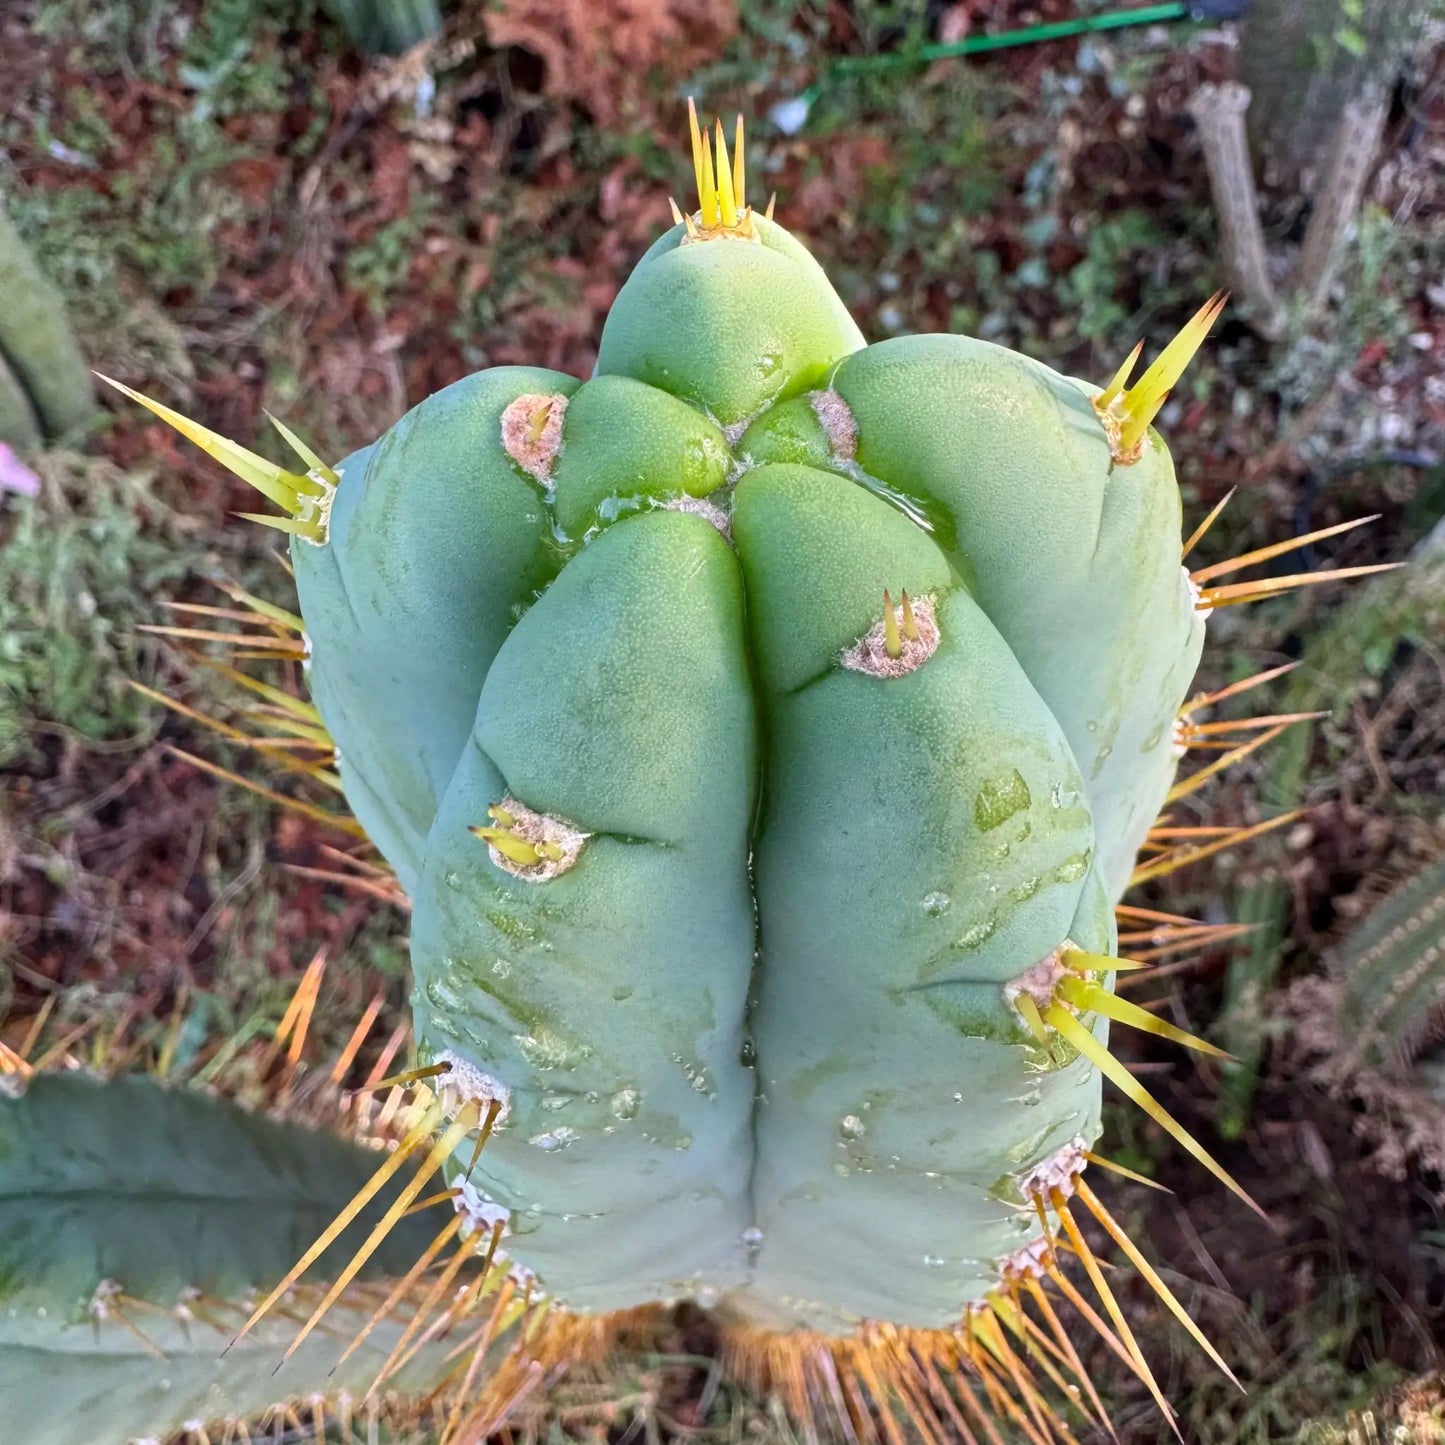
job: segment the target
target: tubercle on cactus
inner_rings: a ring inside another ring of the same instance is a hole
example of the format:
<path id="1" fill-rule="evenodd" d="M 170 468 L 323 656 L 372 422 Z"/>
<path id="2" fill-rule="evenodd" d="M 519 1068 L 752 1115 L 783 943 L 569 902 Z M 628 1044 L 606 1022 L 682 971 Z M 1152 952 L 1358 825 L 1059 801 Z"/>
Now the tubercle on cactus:
<path id="1" fill-rule="evenodd" d="M 991 1417 L 1007 1419 L 1035 1445 L 1074 1439 L 1044 1389 L 1108 1428 L 1096 1394 L 1042 1287 L 1047 1280 L 1147 1386 L 1172 1424 L 1174 1419 L 1071 1208 L 1077 1202 L 1141 1272 L 1184 1326 L 1223 1368 L 1219 1356 L 1080 1176 L 1089 1162 L 1129 1176 L 1078 1141 L 1031 1170 L 1008 1175 L 1023 1214 L 1037 1215 L 1037 1238 L 999 1261 L 1000 1284 L 983 1299 L 964 1300 L 955 1327 L 929 1330 L 864 1318 L 853 1335 L 764 1331 L 744 1319 L 726 1324 L 725 1347 L 742 1375 L 780 1391 L 809 1430 L 827 1413 L 856 1438 L 901 1440 L 890 1410 L 899 1402 L 927 1437 L 941 1438 L 951 1425 L 966 1439 L 999 1440 Z M 1118 904 L 1118 956 L 1064 943 L 1032 967 L 1028 984 L 1013 994 L 1017 1040 L 1029 1046 L 1040 1073 L 1084 1063 L 1114 1084 L 1254 1209 L 1239 1185 L 1132 1075 L 1096 1035 L 1107 1019 L 1218 1057 L 1219 1051 L 1116 994 L 1133 978 L 1166 974 L 1190 953 L 1230 942 L 1244 930 L 1234 925 L 1207 925 L 1173 914 Z M 1224 298 L 1216 294 L 1130 387 L 1142 342 L 1103 391 L 1082 403 L 1083 416 L 1099 418 L 1107 444 L 1105 461 L 1152 482 L 1149 426 L 1222 309 Z M 920 674 L 891 690 L 898 697 L 938 673 L 940 664 L 918 672 L 934 655 L 946 660 L 949 637 L 940 638 L 939 615 L 967 594 L 913 578 L 895 606 L 892 574 L 873 628 L 831 655 L 837 668 L 886 680 Z M 427 1103 L 375 1188 L 416 1157 L 422 1160 L 400 1213 L 423 1196 L 426 1182 L 459 1143 L 476 1135 L 478 1151 L 500 1124 L 500 1106 L 477 1088 L 448 1088 L 449 1070 L 437 1062 L 380 1079 L 376 1086 L 412 1090 Z M 546 885 L 573 865 L 587 833 L 493 786 L 466 823 L 501 876 Z M 552 506 L 565 475 L 564 429 L 587 393 L 565 377 L 511 391 L 490 439 Z M 712 146 L 690 112 L 699 209 L 695 216 L 672 210 L 683 232 L 667 245 L 732 239 L 755 242 L 768 253 L 777 228 L 763 225 L 745 204 L 742 126 L 730 157 L 720 125 Z M 1274 669 L 1180 705 L 1172 739 L 1175 755 L 1196 749 L 1217 755 L 1167 791 L 1166 809 L 1309 714 L 1277 714 L 1236 722 L 1194 721 L 1197 713 L 1281 674 Z M 1197 630 L 1212 609 L 1281 594 L 1300 586 L 1381 569 L 1355 568 L 1220 585 L 1216 579 L 1349 529 L 1351 522 L 1185 574 L 1187 592 L 1181 589 L 1171 541 L 1167 581 Z M 851 377 L 846 358 L 800 384 L 814 388 L 796 394 L 803 417 L 822 430 L 828 461 L 850 478 L 887 489 L 855 463 L 870 441 L 849 399 L 878 379 Z M 1146 835 L 1132 882 L 1148 881 L 1294 821 L 1294 812 L 1240 829 L 1191 826 L 1165 812 Z M 325 542 L 314 493 L 300 488 L 293 473 L 257 472 L 258 458 L 142 398 L 138 399 L 288 510 L 310 507 L 304 540 Z M 288 767 L 292 749 L 327 744 L 323 725 L 260 693 L 289 732 L 261 736 L 262 755 Z M 539 1284 L 510 1279 L 502 1289 L 523 1293 L 522 1312 L 567 1341 L 586 1321 L 547 1300 Z M 294 661 L 296 644 L 267 642 L 287 621 L 272 616 L 259 634 L 241 634 L 237 656 Z M 755 419 L 751 401 L 724 412 L 720 435 L 733 447 Z M 337 474 L 282 431 L 306 464 L 311 485 L 334 488 Z M 750 457 L 729 476 L 729 502 L 757 487 L 758 462 Z M 478 1233 L 484 1278 L 494 1265 L 502 1234 L 500 1219 Z M 1100 1307 L 1091 1304 L 1061 1265 L 1066 1258 L 1080 1265 Z M 177 628 L 165 634 L 185 643 L 216 641 L 205 629 Z M 750 248 L 722 248 L 702 255 L 705 262 L 755 256 Z M 581 879 L 615 839 L 599 828 L 597 849 L 575 876 Z M 661 508 L 715 506 L 691 495 L 656 500 Z M 1220 514 L 1221 502 L 1182 547 L 1186 556 Z M 477 1416 L 452 1416 L 448 1438 L 477 1426 Z M 340 1295 L 339 1287 L 305 1322 L 309 1332 Z M 464 1395 L 482 1366 L 480 1350 L 468 1366 Z M 462 1231 L 459 1225 L 435 1246 L 436 1256 Z M 1165 722 L 1183 690 L 1183 682 L 1166 703 Z M 747 539 L 731 535 L 732 548 L 743 553 Z M 217 622 L 245 620 L 218 609 Z M 198 721 L 211 720 L 167 702 Z M 866 627 L 866 600 L 857 623 Z M 490 821 L 475 821 L 485 805 Z"/>

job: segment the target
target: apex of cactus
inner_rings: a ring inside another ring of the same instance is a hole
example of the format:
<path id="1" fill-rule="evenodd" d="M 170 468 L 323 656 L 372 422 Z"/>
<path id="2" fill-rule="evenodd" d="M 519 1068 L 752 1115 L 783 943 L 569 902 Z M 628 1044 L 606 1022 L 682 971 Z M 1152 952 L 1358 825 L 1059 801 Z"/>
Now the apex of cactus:
<path id="1" fill-rule="evenodd" d="M 737 116 L 733 154 L 730 161 L 721 119 L 717 120 L 715 140 L 712 149 L 699 126 L 694 101 L 689 97 L 688 105 L 692 150 L 698 205 L 696 216 L 683 213 L 674 200 L 669 201 L 675 221 L 685 227 L 684 243 L 728 239 L 757 242 L 761 239 L 753 224 L 752 209 L 746 200 L 745 140 L 743 116 Z M 772 205 L 770 201 L 766 218 L 771 220 Z"/>

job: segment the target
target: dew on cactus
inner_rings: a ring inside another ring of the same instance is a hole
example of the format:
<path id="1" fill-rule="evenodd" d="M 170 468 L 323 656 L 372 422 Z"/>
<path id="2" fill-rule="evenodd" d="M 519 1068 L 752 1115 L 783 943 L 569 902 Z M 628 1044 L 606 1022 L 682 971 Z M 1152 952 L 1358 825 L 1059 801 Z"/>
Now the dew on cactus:
<path id="1" fill-rule="evenodd" d="M 371 1236 L 304 1320 L 298 1348 L 437 1175 L 486 1278 L 504 1269 L 540 1326 L 519 1332 L 516 1359 L 555 1361 L 635 1311 L 691 1299 L 716 1313 L 729 1367 L 778 1394 L 809 1429 L 834 1412 L 852 1429 L 900 1407 L 926 1435 L 1010 1420 L 1036 1442 L 1068 1441 L 1072 1414 L 1106 1423 L 1098 1393 L 1053 1301 L 1063 1299 L 1170 1409 L 1079 1221 L 1093 1219 L 1221 1368 L 1228 1368 L 1084 1177 L 1092 1165 L 1137 1178 L 1096 1152 L 1107 1078 L 1241 1198 L 1244 1190 L 1109 1051 L 1110 1025 L 1139 1029 L 1213 1056 L 1221 1051 L 1116 995 L 1117 976 L 1239 931 L 1121 902 L 1125 889 L 1289 821 L 1228 830 L 1191 827 L 1161 811 L 1308 713 L 1216 725 L 1195 715 L 1278 670 L 1204 698 L 1187 698 L 1212 610 L 1371 568 L 1233 583 L 1219 578 L 1344 529 L 1335 527 L 1190 574 L 1181 564 L 1217 512 L 1181 548 L 1181 499 L 1155 417 L 1225 305 L 1213 296 L 1131 386 L 1140 347 L 1102 389 L 972 337 L 920 334 L 868 345 L 802 242 L 746 203 L 743 135 L 707 137 L 691 117 L 697 204 L 640 259 L 606 322 L 593 378 L 504 366 L 457 381 L 333 467 L 282 426 L 301 469 L 290 472 L 125 389 L 278 506 L 300 597 L 296 616 L 254 603 L 251 656 L 306 656 L 311 703 L 266 698 L 319 753 L 309 772 L 339 792 L 411 901 L 416 1066 L 379 1082 L 424 1099 L 372 1182 L 250 1315 L 244 1337 L 384 1186 L 394 1197 Z M 465 1397 L 497 1340 L 482 1323 L 453 1387 Z M 1198 750 L 1212 760 L 1176 782 L 1181 754 Z M 206 641 L 205 619 L 170 634 Z"/>

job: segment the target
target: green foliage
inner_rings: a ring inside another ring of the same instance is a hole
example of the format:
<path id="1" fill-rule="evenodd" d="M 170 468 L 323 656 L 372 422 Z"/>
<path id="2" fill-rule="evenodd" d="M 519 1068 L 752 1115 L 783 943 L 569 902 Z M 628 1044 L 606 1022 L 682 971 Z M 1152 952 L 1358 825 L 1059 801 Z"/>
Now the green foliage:
<path id="1" fill-rule="evenodd" d="M 379 226 L 365 242 L 348 251 L 345 266 L 348 285 L 367 300 L 378 313 L 383 312 L 396 291 L 406 283 L 417 254 L 419 241 L 426 231 L 435 210 L 434 204 L 423 196 L 402 215 Z"/>
<path id="2" fill-rule="evenodd" d="M 313 69 L 298 62 L 296 40 L 316 24 L 317 0 L 209 0 L 192 20 L 169 2 L 114 5 L 101 0 L 41 0 L 34 24 L 38 36 L 70 43 L 74 68 L 93 77 L 123 70 L 174 92 L 178 79 L 187 102 L 170 124 L 148 128 L 141 137 L 113 135 L 104 109 L 85 86 L 75 86 L 56 97 L 37 86 L 0 116 L 0 144 L 62 155 L 73 172 L 66 186 L 15 187 L 5 199 L 12 220 L 49 281 L 58 289 L 96 366 L 125 374 L 132 363 L 162 351 L 160 374 L 185 375 L 172 324 L 152 304 L 205 297 L 213 290 L 227 257 L 226 237 L 271 211 L 274 197 L 252 200 L 236 185 L 231 166 L 271 147 L 255 143 L 268 118 L 304 99 L 315 119 L 311 129 L 287 142 L 291 156 L 302 163 L 319 142 L 329 108 Z"/>
<path id="3" fill-rule="evenodd" d="M 10 504 L 0 556 L 0 761 L 13 762 L 48 730 L 59 729 L 94 743 L 135 732 L 150 711 L 125 685 L 124 679 L 140 675 L 138 625 L 154 618 L 157 598 L 192 566 L 164 507 L 150 493 L 148 479 L 72 453 L 54 452 L 36 462 L 43 484 L 39 497 Z"/>
<path id="4" fill-rule="evenodd" d="M 115 365 L 113 358 L 156 349 L 176 350 L 162 338 L 141 338 L 136 333 L 148 318 L 133 316 L 139 296 L 158 298 L 179 292 L 202 294 L 214 285 L 223 259 L 217 240 L 217 229 L 244 217 L 245 203 L 218 175 L 240 152 L 219 138 L 197 150 L 171 134 L 158 135 L 145 160 L 116 174 L 105 189 L 80 185 L 53 191 L 18 193 L 7 203 L 16 228 L 32 247 L 43 272 L 58 289 L 97 363 Z M 93 157 L 102 164 L 104 148 Z"/>

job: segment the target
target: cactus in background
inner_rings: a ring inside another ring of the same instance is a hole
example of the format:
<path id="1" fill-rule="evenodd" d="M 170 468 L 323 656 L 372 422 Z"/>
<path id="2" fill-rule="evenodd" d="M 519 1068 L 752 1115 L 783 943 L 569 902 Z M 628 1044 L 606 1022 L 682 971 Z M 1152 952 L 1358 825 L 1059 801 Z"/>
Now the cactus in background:
<path id="1" fill-rule="evenodd" d="M 1401 1181 L 1414 1169 L 1428 1179 L 1445 1177 L 1445 1123 L 1442 1118 L 1445 1078 L 1437 1044 L 1445 1008 L 1445 856 L 1441 854 L 1381 896 L 1331 952 L 1326 974 L 1303 976 L 1273 997 L 1271 1013 L 1286 1026 L 1278 1031 L 1275 1047 L 1281 1067 L 1346 1104 L 1352 1131 L 1362 1143 L 1362 1160 L 1374 1173 Z"/>
<path id="2" fill-rule="evenodd" d="M 330 0 L 331 6 L 341 24 L 356 45 L 369 55 L 398 55 L 436 36 L 441 32 L 443 20 L 437 0 Z"/>
<path id="3" fill-rule="evenodd" d="M 1051 1281 L 1168 1406 L 1074 1215 L 1091 1213 L 1215 1360 L 1202 1334 L 1088 1185 L 1106 1075 L 1236 1191 L 1239 1187 L 1107 1050 L 1111 1020 L 1218 1052 L 1113 993 L 1118 972 L 1231 932 L 1119 903 L 1126 887 L 1286 820 L 1230 832 L 1155 823 L 1159 810 L 1289 726 L 1290 716 L 1214 725 L 1196 717 L 1222 693 L 1183 705 L 1211 610 L 1345 573 L 1230 583 L 1218 578 L 1340 528 L 1195 572 L 1180 569 L 1181 506 L 1168 451 L 1150 423 L 1220 311 L 1214 297 L 1133 385 L 1137 349 L 1102 390 L 970 337 L 914 336 L 868 346 L 802 243 L 745 203 L 742 139 L 709 143 L 692 125 L 699 204 L 643 256 L 608 318 L 593 379 L 513 366 L 472 375 L 423 402 L 380 438 L 332 468 L 287 431 L 302 469 L 285 470 L 137 396 L 283 509 L 259 519 L 290 534 L 314 712 L 304 725 L 329 748 L 334 781 L 411 899 L 417 1069 L 449 1123 L 417 1177 L 440 1167 L 456 1199 L 486 1209 L 550 1319 L 580 1321 L 687 1298 L 717 1311 L 735 1367 L 782 1392 L 804 1420 L 834 1410 L 860 1430 L 870 1408 L 904 1407 L 927 1433 L 937 1410 L 1015 1420 L 1038 1442 L 1071 1439 L 1035 1374 L 1100 1420 L 1104 1411 L 1044 1287 Z M 1195 745 L 1224 751 L 1179 783 L 1178 757 Z M 1106 1321 L 1061 1267 L 1065 1253 L 1080 1260 Z"/>
<path id="4" fill-rule="evenodd" d="M 24 450 L 29 450 L 40 446 L 43 439 L 39 424 L 29 397 L 16 374 L 0 352 L 0 442 Z"/>
<path id="5" fill-rule="evenodd" d="M 585 1360 L 629 1324 L 551 1333 L 499 1249 L 500 1229 L 468 1184 L 457 1208 L 446 1194 L 420 1195 L 429 1170 L 406 1182 L 398 1172 L 420 1143 L 439 1160 L 461 1131 L 429 1138 L 441 1112 L 430 1089 L 382 1078 L 405 1038 L 371 1039 L 384 1000 L 376 996 L 329 1067 L 313 1071 L 304 1063 L 325 970 L 320 957 L 311 964 L 274 1032 L 254 1016 L 236 1037 L 205 1037 L 185 1010 L 165 1020 L 80 1021 L 49 1029 L 49 1010 L 0 1030 L 0 1436 L 30 1445 L 109 1445 L 183 1439 L 187 1445 L 230 1445 L 263 1428 L 353 1441 L 353 1425 L 375 1438 L 435 1440 L 452 1419 L 488 1428 L 536 1386 L 532 1362 L 560 1350 Z M 285 1277 L 280 1310 L 238 1335 L 261 1294 Z M 325 1309 L 328 1327 L 297 1333 L 297 1321 Z M 525 1366 L 509 1368 L 508 1351 L 526 1344 Z M 331 1247 L 305 1248 L 324 1228 Z"/>
<path id="6" fill-rule="evenodd" d="M 257 1287 L 269 1288 L 373 1172 L 375 1155 L 341 1139 L 253 1115 L 191 1089 L 169 1090 L 139 1076 L 103 1083 L 72 1073 L 36 1076 L 15 1097 L 0 1095 L 0 1408 L 4 1439 L 34 1445 L 74 1445 L 173 1436 L 190 1420 L 246 1420 L 298 1396 L 336 1409 L 345 1394 L 364 1397 L 404 1330 L 405 1320 L 390 1319 L 343 1362 L 348 1342 L 367 1320 L 386 1288 L 366 1281 L 354 1290 L 335 1332 L 313 1336 L 278 1374 L 277 1363 L 295 1328 L 279 1316 L 222 1356 Z M 423 1214 L 401 1220 L 362 1277 L 406 1274 L 435 1231 Z M 414 1390 L 438 1384 L 447 1371 L 435 1346 L 389 1385 Z M 318 1278 L 338 1270 L 385 1210 L 375 1205 L 352 1227 L 350 1243 L 322 1262 Z M 321 1292 L 308 1283 L 296 1298 Z"/>
<path id="7" fill-rule="evenodd" d="M 1369 1067 L 1391 1075 L 1406 1072 L 1421 1043 L 1438 1025 L 1445 999 L 1445 859 L 1442 855 L 1378 901 L 1331 954 L 1330 973 L 1340 987 L 1339 1022 L 1341 1038 L 1353 1041 L 1343 1068 Z"/>
<path id="8" fill-rule="evenodd" d="M 42 438 L 58 438 L 83 425 L 95 410 L 90 375 L 66 318 L 61 299 L 45 279 L 0 202 L 0 440 L 23 448 L 37 445 Z"/>

